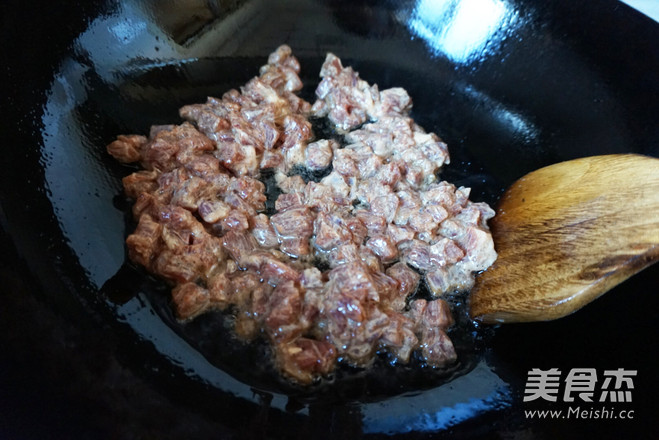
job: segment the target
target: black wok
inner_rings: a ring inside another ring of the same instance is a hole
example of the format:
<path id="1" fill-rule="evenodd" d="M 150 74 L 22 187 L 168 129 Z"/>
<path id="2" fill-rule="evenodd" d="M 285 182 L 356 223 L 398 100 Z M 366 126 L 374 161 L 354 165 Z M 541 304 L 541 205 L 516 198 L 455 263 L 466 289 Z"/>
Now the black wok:
<path id="1" fill-rule="evenodd" d="M 178 122 L 177 107 L 237 87 L 255 74 L 268 53 L 281 43 L 290 44 L 302 63 L 306 98 L 310 100 L 324 53 L 332 50 L 370 82 L 407 88 L 414 101 L 414 118 L 429 131 L 435 131 L 448 143 L 453 161 L 442 174 L 447 180 L 473 188 L 472 198 L 494 204 L 503 189 L 525 173 L 550 163 L 590 155 L 630 151 L 659 157 L 659 24 L 616 1 L 583 2 L 482 0 L 397 2 L 393 1 L 138 1 L 22 2 L 7 0 L 2 4 L 3 170 L 0 174 L 1 278 L 0 336 L 0 438 L 353 438 L 389 435 L 413 438 L 455 437 L 460 438 L 657 438 L 657 319 L 659 267 L 651 267 L 576 314 L 554 322 L 485 329 L 464 319 L 464 299 L 454 300 L 463 324 L 458 336 L 462 362 L 450 375 L 380 364 L 374 374 L 343 370 L 336 381 L 308 392 L 277 381 L 257 351 L 212 340 L 211 332 L 225 332 L 221 316 L 210 316 L 182 326 L 171 317 L 167 288 L 126 262 L 123 240 L 131 227 L 128 202 L 121 196 L 120 178 L 132 171 L 109 158 L 103 147 L 119 133 L 146 133 L 150 124 Z M 599 409 L 602 403 L 566 402 L 561 388 L 556 401 L 523 402 L 528 370 L 593 368 L 602 382 L 605 370 L 635 370 L 631 402 L 606 403 L 605 408 L 628 418 L 543 418 L 526 416 L 529 410 Z"/>

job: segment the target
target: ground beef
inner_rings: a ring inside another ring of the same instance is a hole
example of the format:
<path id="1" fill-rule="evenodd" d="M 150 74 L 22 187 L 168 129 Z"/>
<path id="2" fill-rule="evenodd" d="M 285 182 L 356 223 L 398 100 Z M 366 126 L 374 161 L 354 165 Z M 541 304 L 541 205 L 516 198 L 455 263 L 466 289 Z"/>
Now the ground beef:
<path id="1" fill-rule="evenodd" d="M 449 291 L 471 287 L 474 273 L 488 268 L 496 257 L 486 221 L 495 214 L 486 204 L 468 201 L 469 190 L 436 180 L 439 169 L 450 160 L 446 146 L 434 133 L 427 133 L 408 116 L 412 103 L 404 89 L 395 88 L 379 91 L 331 53 L 326 57 L 313 106 L 294 94 L 302 88 L 299 64 L 288 46 L 280 46 L 268 59 L 258 75 L 238 90 L 230 90 L 220 98 L 209 97 L 205 103 L 184 106 L 179 113 L 186 121 L 179 125 L 154 126 L 149 136 L 122 135 L 108 145 L 107 152 L 123 163 L 139 162 L 144 169 L 123 178 L 126 195 L 135 200 L 133 211 L 138 227 L 126 238 L 130 259 L 173 284 L 172 297 L 177 317 L 185 321 L 215 308 L 236 310 L 236 334 L 248 340 L 261 336 L 271 343 L 275 366 L 291 380 L 305 385 L 331 372 L 339 360 L 358 366 L 369 366 L 377 352 L 384 350 L 406 363 L 415 349 L 429 366 L 443 367 L 455 361 L 457 356 L 446 331 L 453 323 L 449 306 L 441 297 Z M 337 131 L 344 133 L 345 145 L 333 139 L 316 139 L 309 118 L 327 118 Z M 269 170 L 280 190 L 272 216 L 266 216 L 266 187 L 259 179 L 263 170 Z M 422 277 L 435 300 L 412 299 Z M 297 172 L 301 169 L 324 177 L 306 182 Z"/>

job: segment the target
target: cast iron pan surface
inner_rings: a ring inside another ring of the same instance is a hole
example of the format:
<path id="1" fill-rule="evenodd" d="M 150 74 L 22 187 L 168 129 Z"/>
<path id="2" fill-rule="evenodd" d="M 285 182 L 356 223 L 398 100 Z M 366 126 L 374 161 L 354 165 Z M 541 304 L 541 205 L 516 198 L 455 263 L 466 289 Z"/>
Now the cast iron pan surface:
<path id="1" fill-rule="evenodd" d="M 305 391 L 280 381 L 265 361 L 264 347 L 248 348 L 232 341 L 222 314 L 208 314 L 186 325 L 173 319 L 167 287 L 127 262 L 123 240 L 132 228 L 129 202 L 122 195 L 120 179 L 132 170 L 113 161 L 104 146 L 120 133 L 147 133 L 151 124 L 178 123 L 177 108 L 235 88 L 256 74 L 269 52 L 282 43 L 289 44 L 302 63 L 303 96 L 310 101 L 325 52 L 333 51 L 373 84 L 405 87 L 414 100 L 414 120 L 448 142 L 452 160 L 441 176 L 458 185 L 472 186 L 472 199 L 495 204 L 503 189 L 529 171 L 555 162 L 596 154 L 631 152 L 659 156 L 659 24 L 615 1 L 596 2 L 479 0 L 364 1 L 227 1 L 21 2 L 10 0 L 2 3 L 3 170 L 0 174 L 0 283 L 0 438 L 381 438 L 657 438 L 658 361 L 656 319 L 659 266 L 649 268 L 575 314 L 554 322 L 484 328 L 466 319 L 465 297 L 452 299 L 460 324 L 453 334 L 461 360 L 454 369 L 442 371 L 390 365 L 383 357 L 371 373 L 341 367 L 334 378 Z M 564 380 L 556 401 L 522 401 L 529 369 L 550 370 L 595 369 L 601 387 L 605 370 L 635 370 L 631 402 L 564 402 Z M 634 417 L 539 418 L 527 415 L 530 410 L 570 410 L 575 407 Z"/>

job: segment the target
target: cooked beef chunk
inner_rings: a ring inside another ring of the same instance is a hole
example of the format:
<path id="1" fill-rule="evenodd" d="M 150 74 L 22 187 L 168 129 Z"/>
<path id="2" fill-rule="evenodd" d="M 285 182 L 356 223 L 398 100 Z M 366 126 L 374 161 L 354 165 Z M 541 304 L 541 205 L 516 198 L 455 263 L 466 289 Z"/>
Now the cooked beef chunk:
<path id="1" fill-rule="evenodd" d="M 336 141 L 330 140 L 320 140 L 308 144 L 305 151 L 305 159 L 304 163 L 305 167 L 313 171 L 321 170 L 327 168 L 332 163 L 333 151 L 338 148 Z"/>
<path id="2" fill-rule="evenodd" d="M 142 193 L 150 193 L 154 191 L 158 188 L 158 184 L 156 180 L 158 176 L 158 172 L 154 171 L 140 170 L 122 179 L 122 181 L 126 195 L 131 198 L 136 199 Z"/>
<path id="3" fill-rule="evenodd" d="M 403 363 L 417 349 L 429 365 L 441 367 L 456 361 L 456 352 L 445 331 L 453 324 L 450 308 L 444 300 L 411 300 L 422 276 L 434 296 L 439 297 L 456 288 L 468 288 L 473 281 L 473 272 L 486 269 L 496 257 L 486 221 L 495 213 L 485 204 L 469 202 L 469 190 L 437 181 L 437 171 L 449 160 L 446 146 L 434 133 L 427 133 L 408 116 L 412 103 L 406 91 L 397 87 L 380 91 L 330 53 L 323 65 L 313 107 L 293 93 L 301 90 L 300 65 L 288 46 L 282 46 L 272 53 L 258 75 L 238 90 L 230 90 L 220 98 L 209 97 L 205 103 L 184 106 L 179 113 L 187 121 L 180 125 L 153 126 L 149 138 L 137 135 L 119 136 L 106 150 L 122 163 L 140 162 L 144 169 L 123 178 L 126 195 L 136 201 L 132 211 L 139 224 L 126 241 L 131 259 L 171 283 L 174 309 L 180 320 L 191 319 L 209 310 L 233 307 L 236 335 L 248 340 L 261 336 L 272 344 L 275 364 L 289 379 L 305 385 L 333 371 L 338 359 L 359 366 L 368 366 L 378 351 L 386 350 Z M 335 140 L 315 139 L 308 116 L 326 117 L 345 138 L 346 146 Z M 270 169 L 280 193 L 274 203 L 275 213 L 266 216 L 266 186 L 258 179 L 264 169 Z M 306 177 L 327 173 L 319 182 L 296 174 L 301 167 L 309 172 Z M 319 260 L 327 269 L 323 272 L 312 265 Z"/>
<path id="4" fill-rule="evenodd" d="M 210 296 L 208 290 L 192 282 L 185 283 L 176 285 L 172 290 L 172 297 L 176 310 L 178 316 L 182 319 L 187 319 L 192 318 L 204 312 L 210 306 Z"/>
<path id="5" fill-rule="evenodd" d="M 282 372 L 292 379 L 300 383 L 307 384 L 312 382 L 316 377 L 326 375 L 334 370 L 337 355 L 335 345 L 331 342 L 306 338 L 302 337 L 288 343 L 278 344 L 275 347 L 275 354 L 277 363 Z"/>
<path id="6" fill-rule="evenodd" d="M 119 135 L 116 140 L 107 146 L 107 151 L 116 159 L 123 163 L 131 163 L 139 161 L 141 157 L 141 150 L 147 141 L 147 137 L 140 135 Z"/>
<path id="7" fill-rule="evenodd" d="M 442 330 L 438 328 L 425 328 L 421 333 L 421 342 L 420 347 L 423 358 L 430 366 L 442 367 L 451 364 L 457 360 L 457 356 L 453 344 L 447 334 Z"/>
<path id="8" fill-rule="evenodd" d="M 403 262 L 398 262 L 389 267 L 386 271 L 387 275 L 398 282 L 399 288 L 393 292 L 393 296 L 389 298 L 391 306 L 394 310 L 400 311 L 404 310 L 406 298 L 415 292 L 417 288 L 420 279 L 420 275 Z"/>
<path id="9" fill-rule="evenodd" d="M 312 113 L 317 116 L 327 116 L 336 127 L 344 131 L 349 131 L 369 120 L 378 118 L 391 113 L 406 114 L 411 109 L 411 99 L 404 89 L 396 88 L 379 92 L 377 85 L 370 85 L 359 77 L 358 73 L 350 67 L 344 68 L 339 58 L 330 52 L 327 56 L 320 73 L 322 79 L 316 90 L 317 101 L 312 108 Z"/>
<path id="10" fill-rule="evenodd" d="M 250 227 L 252 234 L 256 239 L 259 245 L 264 248 L 273 248 L 278 247 L 279 241 L 275 232 L 268 218 L 265 214 L 259 214 L 256 216 L 252 217 Z"/>

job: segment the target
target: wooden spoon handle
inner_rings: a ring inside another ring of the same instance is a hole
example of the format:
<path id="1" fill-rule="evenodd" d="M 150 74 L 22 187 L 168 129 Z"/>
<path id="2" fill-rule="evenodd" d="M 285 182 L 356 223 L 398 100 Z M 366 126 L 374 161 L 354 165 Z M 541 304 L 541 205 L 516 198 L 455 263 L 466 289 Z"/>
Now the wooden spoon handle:
<path id="1" fill-rule="evenodd" d="M 498 207 L 497 214 L 490 224 L 499 258 L 491 268 L 479 276 L 470 297 L 470 310 L 472 317 L 488 323 L 552 320 L 574 312 L 626 279 L 659 259 L 659 159 L 630 154 L 589 157 L 556 164 L 533 172 L 520 179 L 505 193 Z"/>

